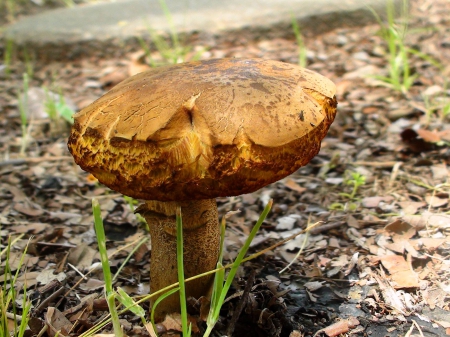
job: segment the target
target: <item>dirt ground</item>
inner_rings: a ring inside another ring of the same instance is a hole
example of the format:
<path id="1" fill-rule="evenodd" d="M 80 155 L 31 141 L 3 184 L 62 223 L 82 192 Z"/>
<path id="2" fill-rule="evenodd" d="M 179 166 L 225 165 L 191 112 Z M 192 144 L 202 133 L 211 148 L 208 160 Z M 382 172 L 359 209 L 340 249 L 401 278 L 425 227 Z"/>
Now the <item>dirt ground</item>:
<path id="1" fill-rule="evenodd" d="M 440 336 L 450 335 L 450 187 L 448 166 L 450 162 L 450 2 L 443 0 L 414 0 L 405 45 L 417 51 L 409 56 L 411 71 L 416 77 L 409 91 L 402 93 L 388 87 L 374 76 L 387 76 L 386 44 L 380 36 L 378 25 L 356 28 L 341 28 L 322 35 L 305 37 L 308 67 L 332 79 L 337 85 L 338 115 L 322 145 L 321 152 L 312 162 L 289 177 L 251 194 L 218 200 L 220 216 L 236 210 L 228 219 L 225 252 L 227 261 L 234 258 L 268 200 L 273 197 L 274 207 L 252 245 L 251 254 L 260 251 L 320 221 L 313 229 L 244 264 L 229 295 L 216 328 L 217 336 Z M 78 336 L 106 316 L 107 310 L 103 296 L 102 272 L 98 269 L 88 272 L 99 260 L 93 227 L 91 200 L 95 196 L 100 202 L 106 230 L 113 274 L 117 271 L 139 239 L 147 235 L 125 198 L 99 184 L 74 164 L 66 145 L 69 126 L 63 119 L 50 120 L 47 115 L 49 91 L 64 95 L 64 105 L 79 111 L 126 77 L 147 68 L 140 50 L 120 59 L 88 58 L 62 63 L 43 64 L 36 60 L 12 62 L 9 75 L 5 67 L 0 69 L 0 195 L 1 251 L 6 247 L 8 237 L 19 238 L 11 250 L 10 261 L 14 273 L 24 248 L 29 243 L 24 266 L 18 271 L 18 300 L 22 298 L 25 281 L 33 305 L 29 336 L 37 335 L 45 326 L 50 337 L 59 329 L 66 335 Z M 188 59 L 198 52 L 203 59 L 221 57 L 258 57 L 298 63 L 298 49 L 294 38 L 266 40 L 262 35 L 258 41 L 241 40 L 221 45 L 194 45 Z M 131 256 L 115 282 L 134 297 L 148 293 L 150 246 L 149 241 Z M 19 105 L 23 100 L 23 72 L 30 72 L 27 107 L 26 142 L 23 142 Z M 139 318 L 128 313 L 120 316 L 128 336 L 148 336 Z M 190 311 L 201 331 L 206 327 L 199 317 L 199 304 L 190 300 Z M 1 256 L 0 281 L 4 281 L 5 259 Z M 242 306 L 241 315 L 233 315 Z M 6 54 L 3 41 L 0 50 Z"/>

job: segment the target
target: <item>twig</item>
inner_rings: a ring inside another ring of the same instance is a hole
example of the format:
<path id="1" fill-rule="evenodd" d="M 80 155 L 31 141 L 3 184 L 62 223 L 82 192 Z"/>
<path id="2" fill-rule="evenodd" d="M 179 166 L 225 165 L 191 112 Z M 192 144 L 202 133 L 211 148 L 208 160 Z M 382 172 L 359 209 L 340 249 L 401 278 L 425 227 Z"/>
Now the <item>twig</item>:
<path id="1" fill-rule="evenodd" d="M 312 235 L 317 235 L 325 231 L 328 231 L 335 228 L 339 228 L 345 225 L 346 223 L 342 221 L 338 222 L 335 222 L 323 224 L 321 226 L 313 228 L 308 232 Z"/>
<path id="2" fill-rule="evenodd" d="M 69 267 L 70 267 L 78 273 L 84 280 L 88 280 L 88 278 L 80 271 L 74 266 L 72 264 L 68 263 L 67 263 Z"/>
<path id="3" fill-rule="evenodd" d="M 66 288 L 62 287 L 48 297 L 43 301 L 40 304 L 35 310 L 35 312 L 36 314 L 43 310 L 47 305 L 49 303 L 54 299 L 63 293 L 65 289 Z"/>
<path id="4" fill-rule="evenodd" d="M 228 326 L 226 334 L 228 336 L 232 336 L 233 333 L 238 319 L 248 300 L 248 296 L 252 288 L 252 286 L 254 282 L 256 274 L 256 270 L 252 270 L 246 282 L 241 298 L 238 303 Z"/>

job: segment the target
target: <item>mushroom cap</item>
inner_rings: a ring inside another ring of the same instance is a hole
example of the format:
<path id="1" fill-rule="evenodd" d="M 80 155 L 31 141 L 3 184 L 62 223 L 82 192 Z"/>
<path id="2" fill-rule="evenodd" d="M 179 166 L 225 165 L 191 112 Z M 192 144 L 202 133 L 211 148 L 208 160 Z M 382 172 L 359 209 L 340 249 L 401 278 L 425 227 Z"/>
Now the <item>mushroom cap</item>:
<path id="1" fill-rule="evenodd" d="M 292 173 L 309 162 L 320 151 L 320 145 L 335 117 L 337 104 L 334 83 L 321 75 L 295 65 L 263 59 L 214 59 L 205 61 L 190 62 L 152 69 L 127 79 L 74 116 L 74 123 L 68 143 L 69 150 L 80 167 L 91 173 L 103 184 L 118 192 L 138 199 L 168 201 L 195 200 L 238 195 L 255 191 Z"/>

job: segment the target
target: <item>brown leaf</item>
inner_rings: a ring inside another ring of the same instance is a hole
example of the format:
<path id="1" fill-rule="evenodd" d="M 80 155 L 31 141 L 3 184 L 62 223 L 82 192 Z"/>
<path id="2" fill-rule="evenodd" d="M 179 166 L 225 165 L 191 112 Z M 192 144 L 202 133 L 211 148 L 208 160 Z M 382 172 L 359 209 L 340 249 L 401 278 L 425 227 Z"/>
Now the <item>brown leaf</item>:
<path id="1" fill-rule="evenodd" d="M 15 186 L 9 184 L 3 183 L 2 186 L 4 188 L 8 191 L 13 195 L 13 201 L 16 202 L 22 202 L 27 200 L 25 193 Z"/>
<path id="2" fill-rule="evenodd" d="M 432 252 L 436 250 L 439 247 L 446 242 L 446 238 L 430 238 L 427 237 L 418 239 L 413 240 L 409 240 L 416 250 L 418 250 L 425 249 Z"/>
<path id="3" fill-rule="evenodd" d="M 398 202 L 398 205 L 401 207 L 405 214 L 411 215 L 416 214 L 419 209 L 426 206 L 428 204 L 424 202 L 415 202 L 409 201 L 405 201 L 403 202 Z"/>
<path id="4" fill-rule="evenodd" d="M 76 266 L 79 270 L 83 270 L 88 268 L 92 265 L 93 259 L 97 252 L 86 244 L 82 243 L 76 247 L 69 250 L 70 254 L 68 260 L 69 263 Z"/>
<path id="5" fill-rule="evenodd" d="M 308 290 L 312 292 L 313 292 L 323 287 L 323 282 L 316 281 L 312 281 L 304 284 L 304 287 Z"/>
<path id="6" fill-rule="evenodd" d="M 410 264 L 405 260 L 403 256 L 397 255 L 389 255 L 380 258 L 381 263 L 388 271 L 390 273 L 391 279 L 394 283 L 394 289 L 411 288 L 419 288 L 419 279 L 417 274 L 411 270 Z"/>
<path id="7" fill-rule="evenodd" d="M 411 225 L 407 222 L 400 219 L 398 219 L 393 222 L 385 226 L 384 230 L 389 234 L 394 236 L 398 236 L 402 238 L 403 239 L 409 239 L 413 237 L 416 233 L 416 231 L 415 227 Z"/>
<path id="8" fill-rule="evenodd" d="M 341 335 L 346 333 L 351 329 L 359 325 L 361 323 L 354 317 L 348 319 L 337 322 L 319 331 L 324 333 L 329 337 L 333 337 Z"/>
<path id="9" fill-rule="evenodd" d="M 448 198 L 440 198 L 435 195 L 427 195 L 425 198 L 425 199 L 430 206 L 435 208 L 440 207 L 447 205 L 449 201 Z"/>
<path id="10" fill-rule="evenodd" d="M 423 129 L 419 129 L 418 128 L 417 133 L 421 138 L 427 142 L 434 143 L 441 141 L 441 138 L 438 131 L 434 130 L 435 131 L 430 131 Z"/>
<path id="11" fill-rule="evenodd" d="M 167 331 L 182 331 L 181 320 L 181 315 L 178 313 L 172 313 L 174 314 L 169 314 L 165 317 L 164 321 L 160 324 L 164 326 Z M 197 324 L 195 320 L 189 317 L 189 323 L 192 323 L 191 328 L 193 333 L 197 333 L 199 330 Z"/>
<path id="12" fill-rule="evenodd" d="M 48 328 L 48 333 L 50 337 L 54 337 L 57 335 L 63 337 L 68 336 L 72 328 L 72 324 L 58 309 L 53 307 L 49 307 L 45 316 L 46 324 Z"/>
<path id="13" fill-rule="evenodd" d="M 440 228 L 442 229 L 450 227 L 450 215 L 443 213 L 432 213 L 427 211 L 423 211 L 420 215 L 416 216 L 403 216 L 402 219 L 406 221 L 417 229 L 421 229 L 427 227 Z"/>
<path id="14" fill-rule="evenodd" d="M 43 215 L 45 212 L 43 209 L 37 208 L 32 207 L 29 202 L 25 202 L 21 203 L 17 203 L 13 206 L 16 211 L 32 217 L 39 216 Z"/>
<path id="15" fill-rule="evenodd" d="M 289 178 L 284 181 L 284 185 L 290 189 L 295 191 L 301 193 L 305 192 L 307 190 L 306 188 L 301 186 L 298 184 L 292 179 L 289 179 Z"/>
<path id="16" fill-rule="evenodd" d="M 400 135 L 402 139 L 402 140 L 408 147 L 412 152 L 417 153 L 426 152 L 435 149 L 435 144 L 433 143 L 428 142 L 421 138 L 419 136 L 415 130 L 411 129 L 405 129 Z"/>
<path id="17" fill-rule="evenodd" d="M 44 223 L 35 223 L 31 222 L 24 224 L 15 226 L 13 230 L 17 233 L 28 233 L 37 234 L 45 230 L 46 226 L 51 226 Z"/>

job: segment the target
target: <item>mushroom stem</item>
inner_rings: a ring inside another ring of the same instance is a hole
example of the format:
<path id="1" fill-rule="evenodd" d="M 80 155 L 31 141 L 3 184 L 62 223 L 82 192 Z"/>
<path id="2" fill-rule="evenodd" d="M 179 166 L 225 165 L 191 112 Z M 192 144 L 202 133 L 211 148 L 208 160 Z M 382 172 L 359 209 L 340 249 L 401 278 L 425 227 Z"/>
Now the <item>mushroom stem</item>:
<path id="1" fill-rule="evenodd" d="M 217 208 L 215 199 L 173 202 L 148 201 L 137 210 L 146 220 L 150 229 L 151 241 L 150 288 L 153 293 L 178 281 L 177 271 L 176 240 L 176 209 L 180 205 L 182 214 L 184 249 L 184 266 L 185 278 L 191 277 L 215 269 L 218 257 L 220 241 L 220 232 Z M 212 275 L 186 283 L 186 296 L 197 298 L 210 295 L 213 281 Z M 179 312 L 180 308 L 179 295 L 176 293 L 163 300 L 156 308 L 156 320 L 162 320 L 167 313 Z"/>

